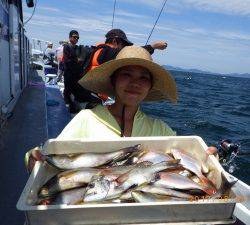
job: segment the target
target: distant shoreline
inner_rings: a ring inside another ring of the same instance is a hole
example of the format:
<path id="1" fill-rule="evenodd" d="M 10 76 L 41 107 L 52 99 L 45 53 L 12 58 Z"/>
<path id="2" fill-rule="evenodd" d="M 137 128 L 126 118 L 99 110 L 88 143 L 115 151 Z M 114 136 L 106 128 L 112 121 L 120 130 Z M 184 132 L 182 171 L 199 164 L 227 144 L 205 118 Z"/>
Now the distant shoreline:
<path id="1" fill-rule="evenodd" d="M 250 74 L 248 73 L 240 74 L 236 73 L 226 74 L 216 73 L 205 71 L 200 70 L 196 69 L 187 69 L 176 67 L 175 67 L 168 65 L 163 65 L 163 67 L 171 71 L 175 71 L 187 73 L 194 73 L 202 75 L 213 75 L 218 76 L 233 77 L 246 78 L 250 78 Z"/>

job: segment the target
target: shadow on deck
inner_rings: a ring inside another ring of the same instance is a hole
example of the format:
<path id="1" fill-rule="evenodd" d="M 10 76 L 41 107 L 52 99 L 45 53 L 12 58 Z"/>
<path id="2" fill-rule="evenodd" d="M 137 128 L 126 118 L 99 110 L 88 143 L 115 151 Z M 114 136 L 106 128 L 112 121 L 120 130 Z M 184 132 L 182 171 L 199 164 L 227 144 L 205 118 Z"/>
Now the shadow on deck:
<path id="1" fill-rule="evenodd" d="M 45 87 L 41 71 L 32 71 L 28 84 L 22 93 L 14 109 L 12 117 L 8 119 L 4 126 L 0 131 L 0 145 L 1 161 L 0 165 L 1 173 L 1 183 L 0 188 L 1 192 L 0 217 L 1 225 L 19 225 L 25 222 L 24 213 L 16 209 L 16 204 L 27 181 L 28 177 L 24 164 L 24 154 L 30 149 L 44 143 L 47 139 L 56 137 L 70 120 L 70 115 L 66 108 L 59 89 L 55 87 Z M 53 105 L 47 103 L 56 102 L 58 103 Z"/>

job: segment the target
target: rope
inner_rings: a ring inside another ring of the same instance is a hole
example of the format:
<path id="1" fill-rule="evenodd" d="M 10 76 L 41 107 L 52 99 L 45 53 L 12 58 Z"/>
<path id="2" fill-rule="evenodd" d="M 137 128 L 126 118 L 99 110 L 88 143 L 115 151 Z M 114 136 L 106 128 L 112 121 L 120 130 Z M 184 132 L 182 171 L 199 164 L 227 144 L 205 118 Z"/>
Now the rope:
<path id="1" fill-rule="evenodd" d="M 157 19 L 156 20 L 156 21 L 152 29 L 148 38 L 146 42 L 146 46 L 151 36 L 158 21 L 164 8 L 167 1 L 168 0 L 165 0 L 165 1 L 161 9 Z"/>
<path id="2" fill-rule="evenodd" d="M 112 27 L 111 27 L 113 30 L 114 19 L 116 6 L 116 0 L 114 1 L 113 14 L 112 23 Z"/>
<path id="3" fill-rule="evenodd" d="M 32 14 L 23 24 L 24 25 L 26 25 L 32 18 L 35 12 L 37 3 L 37 0 L 35 0 L 35 2 Z"/>

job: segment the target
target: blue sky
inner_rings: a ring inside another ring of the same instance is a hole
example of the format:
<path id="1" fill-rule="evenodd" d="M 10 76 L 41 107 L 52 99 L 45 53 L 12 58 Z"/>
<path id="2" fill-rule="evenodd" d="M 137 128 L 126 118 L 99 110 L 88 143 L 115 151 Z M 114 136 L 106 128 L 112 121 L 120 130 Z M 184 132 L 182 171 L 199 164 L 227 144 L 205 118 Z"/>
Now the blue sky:
<path id="1" fill-rule="evenodd" d="M 188 68 L 194 68 L 213 72 L 224 73 L 250 73 L 250 0 L 168 0 L 164 10 L 152 35 L 149 43 L 159 40 L 165 40 L 169 43 L 166 51 L 158 51 L 153 55 L 154 59 L 157 63 Z M 80 38 L 79 43 L 89 45 L 104 41 L 104 36 L 111 27 L 114 0 L 55 0 L 51 1 L 47 0 L 38 0 L 37 7 L 33 18 L 29 21 L 25 27 L 27 34 L 30 38 L 38 38 L 44 40 L 51 41 L 57 44 L 59 40 L 63 40 L 68 38 L 68 34 L 71 29 L 77 29 L 80 34 Z M 161 8 L 163 4 L 164 0 L 117 0 L 116 7 L 116 12 L 114 22 L 114 28 L 119 28 L 124 30 L 131 41 L 138 45 L 144 45 Z M 27 8 L 23 3 L 24 17 L 25 21 L 31 14 L 33 9 Z"/>

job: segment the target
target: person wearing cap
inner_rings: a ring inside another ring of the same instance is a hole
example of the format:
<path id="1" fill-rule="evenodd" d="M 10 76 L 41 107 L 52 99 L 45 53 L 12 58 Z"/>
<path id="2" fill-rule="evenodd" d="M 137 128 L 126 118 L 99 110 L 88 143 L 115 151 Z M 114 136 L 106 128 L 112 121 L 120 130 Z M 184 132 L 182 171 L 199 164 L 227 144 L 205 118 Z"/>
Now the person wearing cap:
<path id="1" fill-rule="evenodd" d="M 92 69 L 107 61 L 115 59 L 116 55 L 118 54 L 120 50 L 126 46 L 130 46 L 134 44 L 130 41 L 129 41 L 124 31 L 120 29 L 113 29 L 109 31 L 108 31 L 105 36 L 106 38 L 104 46 L 105 46 L 102 50 L 94 54 L 98 54 L 98 56 L 95 55 L 93 58 L 97 60 L 92 61 L 92 63 L 90 67 L 90 69 Z M 148 45 L 142 46 L 151 54 L 153 54 L 155 49 L 162 50 L 163 50 L 167 47 L 167 43 L 163 41 L 158 41 L 151 44 L 152 45 Z M 104 44 L 99 44 L 102 45 Z"/>

